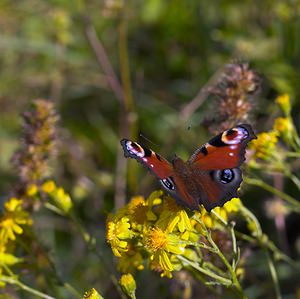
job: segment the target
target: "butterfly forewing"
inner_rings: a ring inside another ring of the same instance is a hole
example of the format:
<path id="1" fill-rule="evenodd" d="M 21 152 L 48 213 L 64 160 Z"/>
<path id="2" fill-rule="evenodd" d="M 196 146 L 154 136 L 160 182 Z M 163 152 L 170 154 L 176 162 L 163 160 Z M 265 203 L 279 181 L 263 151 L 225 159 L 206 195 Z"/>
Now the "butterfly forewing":
<path id="1" fill-rule="evenodd" d="M 165 159 L 150 149 L 141 145 L 136 142 L 131 141 L 127 139 L 122 139 L 121 144 L 123 148 L 125 157 L 134 158 L 145 166 L 155 175 L 160 179 L 166 179 L 171 176 L 173 171 L 173 167 L 171 163 L 170 163 Z"/>
<path id="2" fill-rule="evenodd" d="M 251 125 L 243 124 L 234 128 L 227 130 L 213 138 L 207 143 L 205 144 L 192 155 L 188 162 L 194 167 L 200 169 L 213 170 L 234 168 L 240 166 L 245 159 L 245 149 L 247 145 L 252 139 L 256 138 L 250 126 Z"/>

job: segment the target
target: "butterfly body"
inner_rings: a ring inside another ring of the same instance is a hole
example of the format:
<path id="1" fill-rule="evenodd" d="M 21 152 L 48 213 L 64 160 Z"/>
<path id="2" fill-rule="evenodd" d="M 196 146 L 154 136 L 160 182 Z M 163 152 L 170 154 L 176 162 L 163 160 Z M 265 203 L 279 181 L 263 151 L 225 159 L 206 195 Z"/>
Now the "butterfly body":
<path id="1" fill-rule="evenodd" d="M 186 163 L 179 157 L 174 158 L 171 163 L 155 152 L 135 142 L 125 139 L 121 140 L 125 157 L 133 158 L 148 168 L 153 174 L 157 176 L 163 188 L 181 204 L 186 207 L 195 210 L 199 209 L 199 204 L 203 204 L 208 211 L 217 206 L 223 206 L 224 203 L 232 198 L 237 196 L 237 191 L 242 181 L 242 174 L 239 167 L 245 159 L 245 149 L 249 141 L 256 138 L 250 126 L 251 125 L 243 124 L 228 130 L 216 136 L 197 150 L 194 153 Z"/>

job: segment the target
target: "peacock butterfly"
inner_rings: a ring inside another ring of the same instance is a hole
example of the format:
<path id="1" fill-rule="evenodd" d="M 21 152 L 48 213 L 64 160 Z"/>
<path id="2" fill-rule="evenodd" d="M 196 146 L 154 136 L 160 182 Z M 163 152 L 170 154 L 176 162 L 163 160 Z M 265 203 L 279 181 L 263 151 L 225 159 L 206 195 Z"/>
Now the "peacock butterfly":
<path id="1" fill-rule="evenodd" d="M 223 206 L 225 202 L 237 196 L 237 191 L 242 181 L 242 173 L 239 167 L 245 159 L 245 149 L 248 143 L 256 137 L 250 125 L 246 124 L 242 124 L 223 132 L 213 138 L 207 143 L 195 151 L 187 162 L 176 156 L 171 163 L 161 156 L 150 149 L 127 139 L 122 139 L 121 144 L 123 148 L 125 157 L 133 158 L 148 168 L 153 174 L 157 176 L 162 186 L 170 195 L 176 199 L 178 203 L 193 210 L 198 210 L 201 203 L 208 212 L 216 206 Z"/>

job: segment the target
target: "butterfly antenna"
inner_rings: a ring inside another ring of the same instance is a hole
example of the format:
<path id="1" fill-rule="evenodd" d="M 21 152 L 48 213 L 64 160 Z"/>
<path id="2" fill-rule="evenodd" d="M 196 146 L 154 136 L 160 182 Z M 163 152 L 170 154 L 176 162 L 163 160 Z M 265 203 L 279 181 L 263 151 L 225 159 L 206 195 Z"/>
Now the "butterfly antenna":
<path id="1" fill-rule="evenodd" d="M 153 145 L 158 146 L 157 144 L 156 144 L 146 137 L 141 133 L 138 135 L 145 140 Z"/>

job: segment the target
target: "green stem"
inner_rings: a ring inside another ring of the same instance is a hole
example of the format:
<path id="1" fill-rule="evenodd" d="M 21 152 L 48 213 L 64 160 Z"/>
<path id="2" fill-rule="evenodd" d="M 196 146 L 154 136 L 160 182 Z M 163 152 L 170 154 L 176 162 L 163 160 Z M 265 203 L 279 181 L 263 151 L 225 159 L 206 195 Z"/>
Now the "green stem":
<path id="1" fill-rule="evenodd" d="M 285 154 L 287 157 L 291 157 L 300 158 L 300 153 L 298 152 L 285 152 Z"/>
<path id="2" fill-rule="evenodd" d="M 276 260 L 280 260 L 285 262 L 289 264 L 290 266 L 298 268 L 297 267 L 297 266 L 293 260 L 288 256 L 281 252 L 275 245 L 272 241 L 268 240 L 266 241 L 268 242 L 262 242 L 256 238 L 250 236 L 245 234 L 238 231 L 235 231 L 236 236 L 241 239 L 252 244 L 256 246 L 260 246 L 263 249 L 267 249 L 271 251 L 274 256 Z"/>
<path id="3" fill-rule="evenodd" d="M 132 94 L 130 71 L 128 54 L 127 35 L 127 15 L 126 6 L 124 6 L 123 11 L 121 14 L 120 18 L 119 29 L 119 50 L 120 68 L 120 72 L 122 84 L 124 92 L 124 96 L 125 106 L 126 111 L 131 112 L 134 110 L 134 100 Z"/>
<path id="4" fill-rule="evenodd" d="M 229 230 L 231 235 L 233 248 L 233 253 L 232 268 L 235 270 L 238 263 L 239 257 L 239 251 L 237 246 L 235 234 L 234 229 L 234 223 L 232 223 L 230 224 L 217 213 L 213 210 L 210 212 L 221 221 Z"/>
<path id="5" fill-rule="evenodd" d="M 0 278 L 1 281 L 7 283 L 11 284 L 16 285 L 21 289 L 27 292 L 35 295 L 41 298 L 50 299 L 54 299 L 56 298 L 51 296 L 36 290 L 28 286 L 21 282 L 17 279 L 16 278 L 2 275 Z"/>
<path id="6" fill-rule="evenodd" d="M 63 211 L 52 204 L 48 202 L 47 201 L 44 205 L 47 209 L 61 216 L 65 216 L 65 213 Z"/>
<path id="7" fill-rule="evenodd" d="M 95 246 L 95 240 L 85 229 L 74 214 L 72 213 L 68 215 L 70 219 L 73 223 L 77 229 L 80 233 L 83 239 L 88 246 L 88 248 Z"/>
<path id="8" fill-rule="evenodd" d="M 210 213 L 212 214 L 217 218 L 226 226 L 228 226 L 228 222 L 224 219 L 217 213 L 213 210 L 212 209 Z"/>
<path id="9" fill-rule="evenodd" d="M 291 179 L 292 182 L 296 185 L 299 190 L 300 190 L 300 181 L 297 176 L 296 176 L 293 174 L 289 172 L 287 172 L 285 173 L 287 177 Z"/>
<path id="10" fill-rule="evenodd" d="M 118 46 L 119 53 L 120 69 L 120 73 L 122 85 L 124 93 L 124 111 L 120 111 L 125 117 L 125 123 L 121 123 L 122 129 L 124 131 L 124 125 L 126 124 L 128 132 L 121 131 L 120 134 L 128 134 L 128 136 L 134 140 L 137 136 L 137 124 L 138 116 L 135 110 L 135 106 L 131 82 L 130 69 L 128 49 L 128 12 L 127 6 L 129 5 L 124 5 L 120 17 L 118 31 L 119 32 L 118 36 L 119 48 Z M 129 162 L 128 167 L 127 177 L 128 181 L 128 187 L 131 193 L 135 193 L 137 185 L 137 167 L 136 163 Z M 121 178 L 124 180 L 124 177 Z"/>
<path id="11" fill-rule="evenodd" d="M 277 273 L 274 264 L 272 260 L 268 251 L 266 249 L 265 251 L 267 256 L 268 264 L 270 271 L 271 275 L 275 290 L 276 299 L 281 299 L 282 297 L 280 292 L 280 288 Z"/>
<path id="12" fill-rule="evenodd" d="M 63 285 L 65 289 L 69 291 L 70 294 L 74 294 L 72 295 L 76 297 L 72 297 L 74 298 L 77 297 L 79 299 L 83 298 L 82 297 L 81 293 L 80 295 L 79 293 L 72 285 L 68 283 L 64 283 Z"/>
<path id="13" fill-rule="evenodd" d="M 259 222 L 255 215 L 247 208 L 245 206 L 241 205 L 240 210 L 243 216 L 244 214 L 245 218 L 247 218 L 254 222 L 256 227 L 256 235 L 259 240 L 261 238 L 263 234 L 260 223 Z"/>
<path id="14" fill-rule="evenodd" d="M 211 237 L 211 236 L 210 232 L 207 237 L 207 239 L 212 246 L 217 250 L 217 254 L 222 261 L 225 265 L 229 271 L 231 275 L 232 279 L 232 281 L 235 287 L 241 298 L 246 298 L 246 297 L 243 292 L 243 290 L 238 280 L 235 272 L 226 258 Z"/>
<path id="15" fill-rule="evenodd" d="M 229 286 L 232 285 L 232 281 L 229 279 L 221 276 L 207 269 L 205 269 L 199 266 L 198 264 L 191 261 L 182 256 L 178 255 L 178 259 L 185 263 L 186 263 L 195 269 L 204 274 L 212 278 L 213 278 L 219 283 L 223 285 Z"/>
<path id="16" fill-rule="evenodd" d="M 121 298 L 124 299 L 126 298 L 124 294 L 121 289 L 117 279 L 116 279 L 115 275 L 111 274 L 108 266 L 103 256 L 97 251 L 96 246 L 96 239 L 88 233 L 82 225 L 78 220 L 74 214 L 68 214 L 69 217 L 76 227 L 80 233 L 89 250 L 95 254 L 99 259 L 102 263 L 107 272 L 110 274 L 109 276 L 113 284 L 116 288 Z"/>
<path id="17" fill-rule="evenodd" d="M 226 272 L 223 271 L 212 263 L 208 262 L 202 262 L 202 267 L 206 269 L 210 269 L 211 270 L 217 274 L 223 277 L 226 277 L 227 276 Z"/>
<path id="18" fill-rule="evenodd" d="M 244 178 L 244 180 L 247 184 L 257 186 L 262 188 L 274 194 L 280 198 L 281 198 L 291 204 L 293 209 L 298 212 L 300 212 L 300 202 L 299 202 L 294 198 L 287 194 L 281 191 L 262 181 L 258 179 L 252 178 Z"/>
<path id="19" fill-rule="evenodd" d="M 232 241 L 233 252 L 232 267 L 234 271 L 235 271 L 239 261 L 240 257 L 240 251 L 238 247 L 237 246 L 236 238 L 234 228 L 234 223 L 232 222 L 230 226 L 230 230 Z"/>
<path id="20" fill-rule="evenodd" d="M 196 278 L 201 282 L 214 294 L 218 296 L 218 299 L 221 295 L 217 288 L 213 285 L 208 283 L 206 279 L 206 276 L 201 273 L 195 269 L 191 267 L 192 268 L 188 269 L 193 275 Z"/>
<path id="21" fill-rule="evenodd" d="M 216 253 L 216 252 L 215 248 L 210 247 L 204 243 L 202 242 L 197 243 L 195 242 L 189 241 L 185 241 L 184 244 L 194 246 L 192 247 L 198 248 L 202 248 L 214 253 Z"/>
<path id="22" fill-rule="evenodd" d="M 300 149 L 300 140 L 297 130 L 293 124 L 293 131 L 292 135 L 296 145 L 295 149 L 297 150 L 295 151 L 299 151 Z M 290 119 L 291 123 L 293 123 L 292 118 L 291 120 L 291 116 Z"/>

